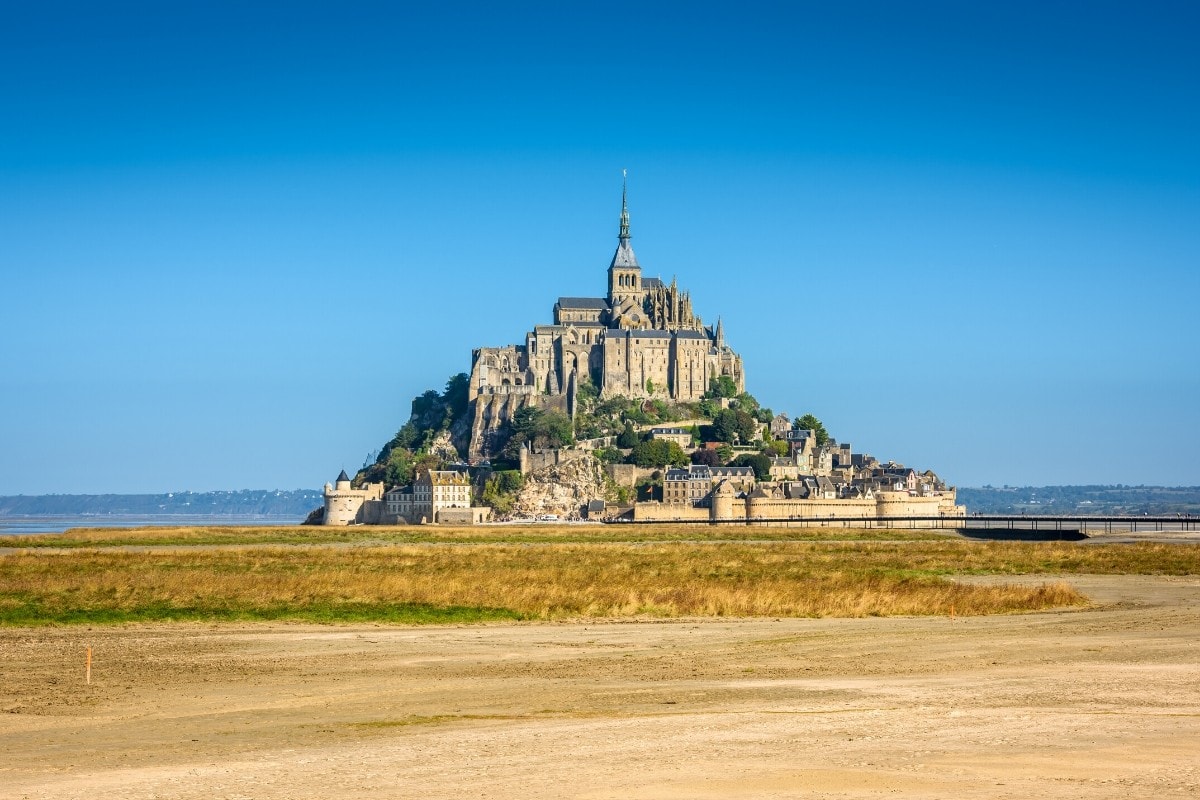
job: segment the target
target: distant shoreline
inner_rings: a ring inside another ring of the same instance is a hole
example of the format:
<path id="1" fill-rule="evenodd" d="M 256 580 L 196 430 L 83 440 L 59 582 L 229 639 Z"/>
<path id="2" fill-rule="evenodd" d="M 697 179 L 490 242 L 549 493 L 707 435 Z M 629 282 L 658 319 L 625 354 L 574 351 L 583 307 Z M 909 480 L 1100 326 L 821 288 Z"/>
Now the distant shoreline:
<path id="1" fill-rule="evenodd" d="M 96 512 L 84 514 L 22 514 L 0 513 L 0 535 L 22 534 L 27 535 L 61 533 L 73 528 L 180 527 L 259 525 L 266 523 L 286 526 L 302 524 L 304 515 L 286 514 L 240 514 L 232 513 L 210 514 L 188 514 L 169 512 L 154 514 L 135 514 L 111 512 Z"/>

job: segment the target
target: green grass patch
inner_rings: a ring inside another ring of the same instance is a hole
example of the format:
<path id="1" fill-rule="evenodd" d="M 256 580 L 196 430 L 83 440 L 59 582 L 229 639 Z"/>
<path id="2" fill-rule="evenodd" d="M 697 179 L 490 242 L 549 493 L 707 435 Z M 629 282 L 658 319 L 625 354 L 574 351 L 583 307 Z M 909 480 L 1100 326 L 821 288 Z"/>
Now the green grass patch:
<path id="1" fill-rule="evenodd" d="M 458 606 L 439 606 L 421 603 L 344 603 L 316 602 L 307 604 L 227 605 L 216 603 L 180 604 L 171 602 L 151 601 L 121 606 L 98 603 L 74 604 L 67 598 L 22 598 L 7 596 L 0 599 L 0 626 L 31 627 L 54 625 L 101 625 L 170 622 L 263 622 L 288 621 L 330 624 L 379 623 L 412 625 L 465 624 L 499 621 L 520 621 L 525 616 L 507 609 Z"/>

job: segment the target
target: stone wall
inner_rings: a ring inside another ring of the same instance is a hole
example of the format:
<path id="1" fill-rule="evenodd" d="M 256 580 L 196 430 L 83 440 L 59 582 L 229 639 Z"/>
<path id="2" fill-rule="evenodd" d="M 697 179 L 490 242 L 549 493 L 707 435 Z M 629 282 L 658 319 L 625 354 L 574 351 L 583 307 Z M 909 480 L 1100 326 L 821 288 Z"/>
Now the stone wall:
<path id="1" fill-rule="evenodd" d="M 961 517 L 965 516 L 965 507 L 954 505 L 954 495 L 911 496 L 906 492 L 883 491 L 877 493 L 878 516 L 940 516 Z"/>
<path id="2" fill-rule="evenodd" d="M 648 479 L 656 472 L 664 472 L 665 470 L 657 468 L 642 468 L 632 464 L 608 464 L 605 468 L 608 475 L 616 485 L 632 488 L 636 487 L 641 480 Z"/>
<path id="3" fill-rule="evenodd" d="M 526 475 L 532 472 L 544 470 L 550 467 L 591 456 L 590 451 L 581 449 L 551 449 L 533 452 L 522 448 L 520 458 L 520 472 Z"/>
<path id="4" fill-rule="evenodd" d="M 488 507 L 470 507 L 468 508 L 450 508 L 438 510 L 436 520 L 437 524 L 452 524 L 469 525 L 482 524 L 490 519 L 492 509 Z"/>
<path id="5" fill-rule="evenodd" d="M 965 517 L 965 508 L 954 504 L 954 494 L 914 497 L 905 492 L 882 492 L 874 499 L 795 499 L 751 497 L 738 500 L 730 492 L 723 496 L 714 493 L 712 508 L 697 508 L 687 504 L 637 503 L 633 517 L 638 521 L 667 521 L 742 520 L 752 523 L 758 520 L 784 520 L 793 519 L 832 520 L 868 519 L 883 517 L 925 516 Z"/>
<path id="6" fill-rule="evenodd" d="M 339 481 L 337 488 L 327 485 L 324 493 L 325 511 L 323 524 L 333 526 L 342 526 L 354 524 L 378 524 L 384 515 L 383 490 L 383 483 L 368 483 L 361 489 L 351 489 L 348 481 Z"/>
<path id="7" fill-rule="evenodd" d="M 655 502 L 638 502 L 635 507 L 634 514 L 637 521 L 679 521 L 710 522 L 710 509 L 693 507 L 689 504 L 666 504 Z"/>
<path id="8" fill-rule="evenodd" d="M 837 519 L 871 517 L 877 516 L 877 504 L 875 500 L 836 500 L 816 499 L 748 498 L 746 516 L 751 519 L 760 519 L 764 518 L 783 519 L 798 517 L 823 518 Z"/>

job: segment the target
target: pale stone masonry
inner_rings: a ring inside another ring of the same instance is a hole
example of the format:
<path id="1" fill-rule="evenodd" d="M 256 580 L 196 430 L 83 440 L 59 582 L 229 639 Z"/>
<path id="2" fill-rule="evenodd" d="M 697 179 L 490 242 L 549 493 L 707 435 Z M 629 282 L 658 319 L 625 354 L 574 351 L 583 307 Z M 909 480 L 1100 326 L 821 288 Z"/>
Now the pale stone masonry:
<path id="1" fill-rule="evenodd" d="M 421 473 L 412 484 L 383 492 L 383 483 L 368 483 L 361 489 L 352 489 L 350 480 L 343 469 L 335 484 L 325 484 L 325 525 L 448 523 L 477 524 L 490 518 L 491 508 L 471 506 L 471 483 L 468 473 L 450 470 L 432 470 Z"/>
<path id="2" fill-rule="evenodd" d="M 691 297 L 672 280 L 669 285 L 657 278 L 646 278 L 630 243 L 628 206 L 623 189 L 619 243 L 608 269 L 608 289 L 606 297 L 560 297 L 553 307 L 553 325 L 535 325 L 522 344 L 474 349 L 469 389 L 475 408 L 470 454 L 473 459 L 486 455 L 486 435 L 526 404 L 573 413 L 575 394 L 583 381 L 589 381 L 602 397 L 660 398 L 678 401 L 698 401 L 709 389 L 712 381 L 727 376 L 741 393 L 745 388 L 742 358 L 726 344 L 722 322 L 707 328 L 693 310 Z"/>
<path id="3" fill-rule="evenodd" d="M 420 475 L 410 486 L 397 487 L 387 492 L 384 498 L 387 515 L 397 522 L 413 524 L 442 521 L 443 512 L 449 509 L 469 509 L 471 505 L 471 483 L 467 473 L 451 470 L 430 470 Z"/>
<path id="4" fill-rule="evenodd" d="M 331 525 L 374 524 L 380 522 L 384 484 L 380 483 L 369 483 L 358 489 L 352 488 L 350 479 L 343 469 L 334 483 L 326 483 L 324 487 L 324 497 L 325 505 L 324 524 Z"/>

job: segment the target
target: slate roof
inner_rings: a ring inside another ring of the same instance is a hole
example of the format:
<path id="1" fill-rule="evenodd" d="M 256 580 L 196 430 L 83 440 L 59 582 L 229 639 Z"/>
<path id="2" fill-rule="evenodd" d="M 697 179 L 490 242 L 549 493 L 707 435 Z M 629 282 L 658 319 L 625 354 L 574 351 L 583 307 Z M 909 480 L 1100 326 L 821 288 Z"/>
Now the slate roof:
<path id="1" fill-rule="evenodd" d="M 341 481 L 348 481 L 351 479 L 347 475 L 344 469 L 342 469 L 337 478 L 336 481 L 340 482 Z"/>
<path id="2" fill-rule="evenodd" d="M 640 268 L 628 238 L 621 238 L 617 249 L 614 254 L 610 267 L 625 268 Z"/>
<path id="3" fill-rule="evenodd" d="M 665 286 L 661 279 L 652 277 L 653 278 L 647 278 L 642 281 L 643 288 L 660 288 Z"/>
<path id="4" fill-rule="evenodd" d="M 607 300 L 603 298 L 571 297 L 560 297 L 556 303 L 560 308 L 575 309 L 607 310 L 609 307 Z"/>
<path id="5" fill-rule="evenodd" d="M 754 472 L 753 468 L 749 466 L 720 466 L 711 468 L 713 476 L 723 477 L 746 476 L 753 476 Z"/>

